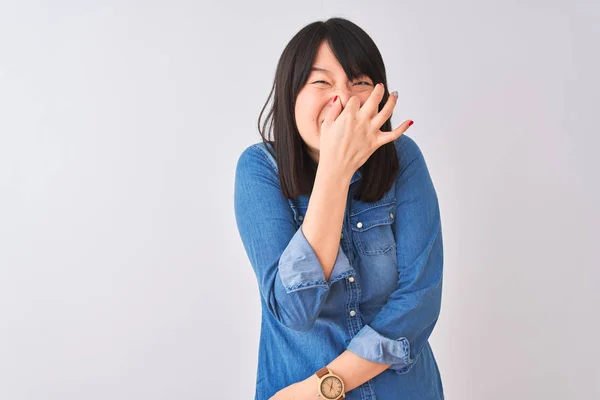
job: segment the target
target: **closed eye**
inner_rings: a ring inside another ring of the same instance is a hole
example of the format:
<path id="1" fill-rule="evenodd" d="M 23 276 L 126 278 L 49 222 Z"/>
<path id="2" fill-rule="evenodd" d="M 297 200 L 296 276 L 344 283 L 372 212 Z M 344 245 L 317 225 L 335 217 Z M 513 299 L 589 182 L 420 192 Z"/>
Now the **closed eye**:
<path id="1" fill-rule="evenodd" d="M 361 82 L 357 82 L 356 84 L 363 83 L 367 85 L 372 85 L 369 82 L 365 81 L 359 81 Z M 322 83 L 329 84 L 328 82 L 321 80 L 319 80 L 312 83 Z"/>

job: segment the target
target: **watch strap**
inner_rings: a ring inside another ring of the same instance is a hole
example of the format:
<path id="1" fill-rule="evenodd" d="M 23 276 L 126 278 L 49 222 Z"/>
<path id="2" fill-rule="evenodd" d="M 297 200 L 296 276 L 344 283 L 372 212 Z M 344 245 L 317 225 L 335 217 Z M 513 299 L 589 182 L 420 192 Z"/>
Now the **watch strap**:
<path id="1" fill-rule="evenodd" d="M 321 378 L 326 375 L 330 372 L 328 368 L 326 367 L 324 367 L 322 368 L 316 372 L 317 377 L 320 378 Z"/>

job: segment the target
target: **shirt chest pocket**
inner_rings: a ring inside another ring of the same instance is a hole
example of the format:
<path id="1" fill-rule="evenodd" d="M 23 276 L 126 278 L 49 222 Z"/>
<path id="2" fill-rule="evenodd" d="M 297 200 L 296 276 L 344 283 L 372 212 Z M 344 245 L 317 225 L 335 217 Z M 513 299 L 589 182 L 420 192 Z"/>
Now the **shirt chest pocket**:
<path id="1" fill-rule="evenodd" d="M 367 255 L 376 255 L 383 254 L 395 248 L 396 244 L 394 232 L 394 220 L 395 202 L 390 202 L 386 204 L 377 204 L 365 208 L 352 214 L 350 218 L 352 234 L 357 249 L 360 254 Z"/>

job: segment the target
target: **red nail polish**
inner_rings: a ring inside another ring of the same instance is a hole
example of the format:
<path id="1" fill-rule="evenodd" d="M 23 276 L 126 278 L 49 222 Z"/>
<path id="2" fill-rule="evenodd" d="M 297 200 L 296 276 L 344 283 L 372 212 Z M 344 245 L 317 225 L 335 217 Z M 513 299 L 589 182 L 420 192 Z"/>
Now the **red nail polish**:
<path id="1" fill-rule="evenodd" d="M 333 100 L 333 103 L 335 103 L 336 99 L 337 101 L 338 96 L 336 95 Z"/>
<path id="2" fill-rule="evenodd" d="M 410 120 L 408 126 L 410 126 L 415 122 L 411 120 L 411 122 Z"/>

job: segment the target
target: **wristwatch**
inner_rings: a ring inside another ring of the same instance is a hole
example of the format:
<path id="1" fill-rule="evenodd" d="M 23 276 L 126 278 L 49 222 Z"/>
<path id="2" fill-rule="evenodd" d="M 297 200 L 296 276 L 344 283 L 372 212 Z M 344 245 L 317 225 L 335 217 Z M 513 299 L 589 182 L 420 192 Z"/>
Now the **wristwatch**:
<path id="1" fill-rule="evenodd" d="M 323 397 L 324 399 L 331 400 L 345 399 L 344 387 L 344 383 L 340 377 L 336 375 L 330 370 L 326 367 L 324 367 L 315 373 L 319 379 L 318 388 L 319 396 Z"/>

